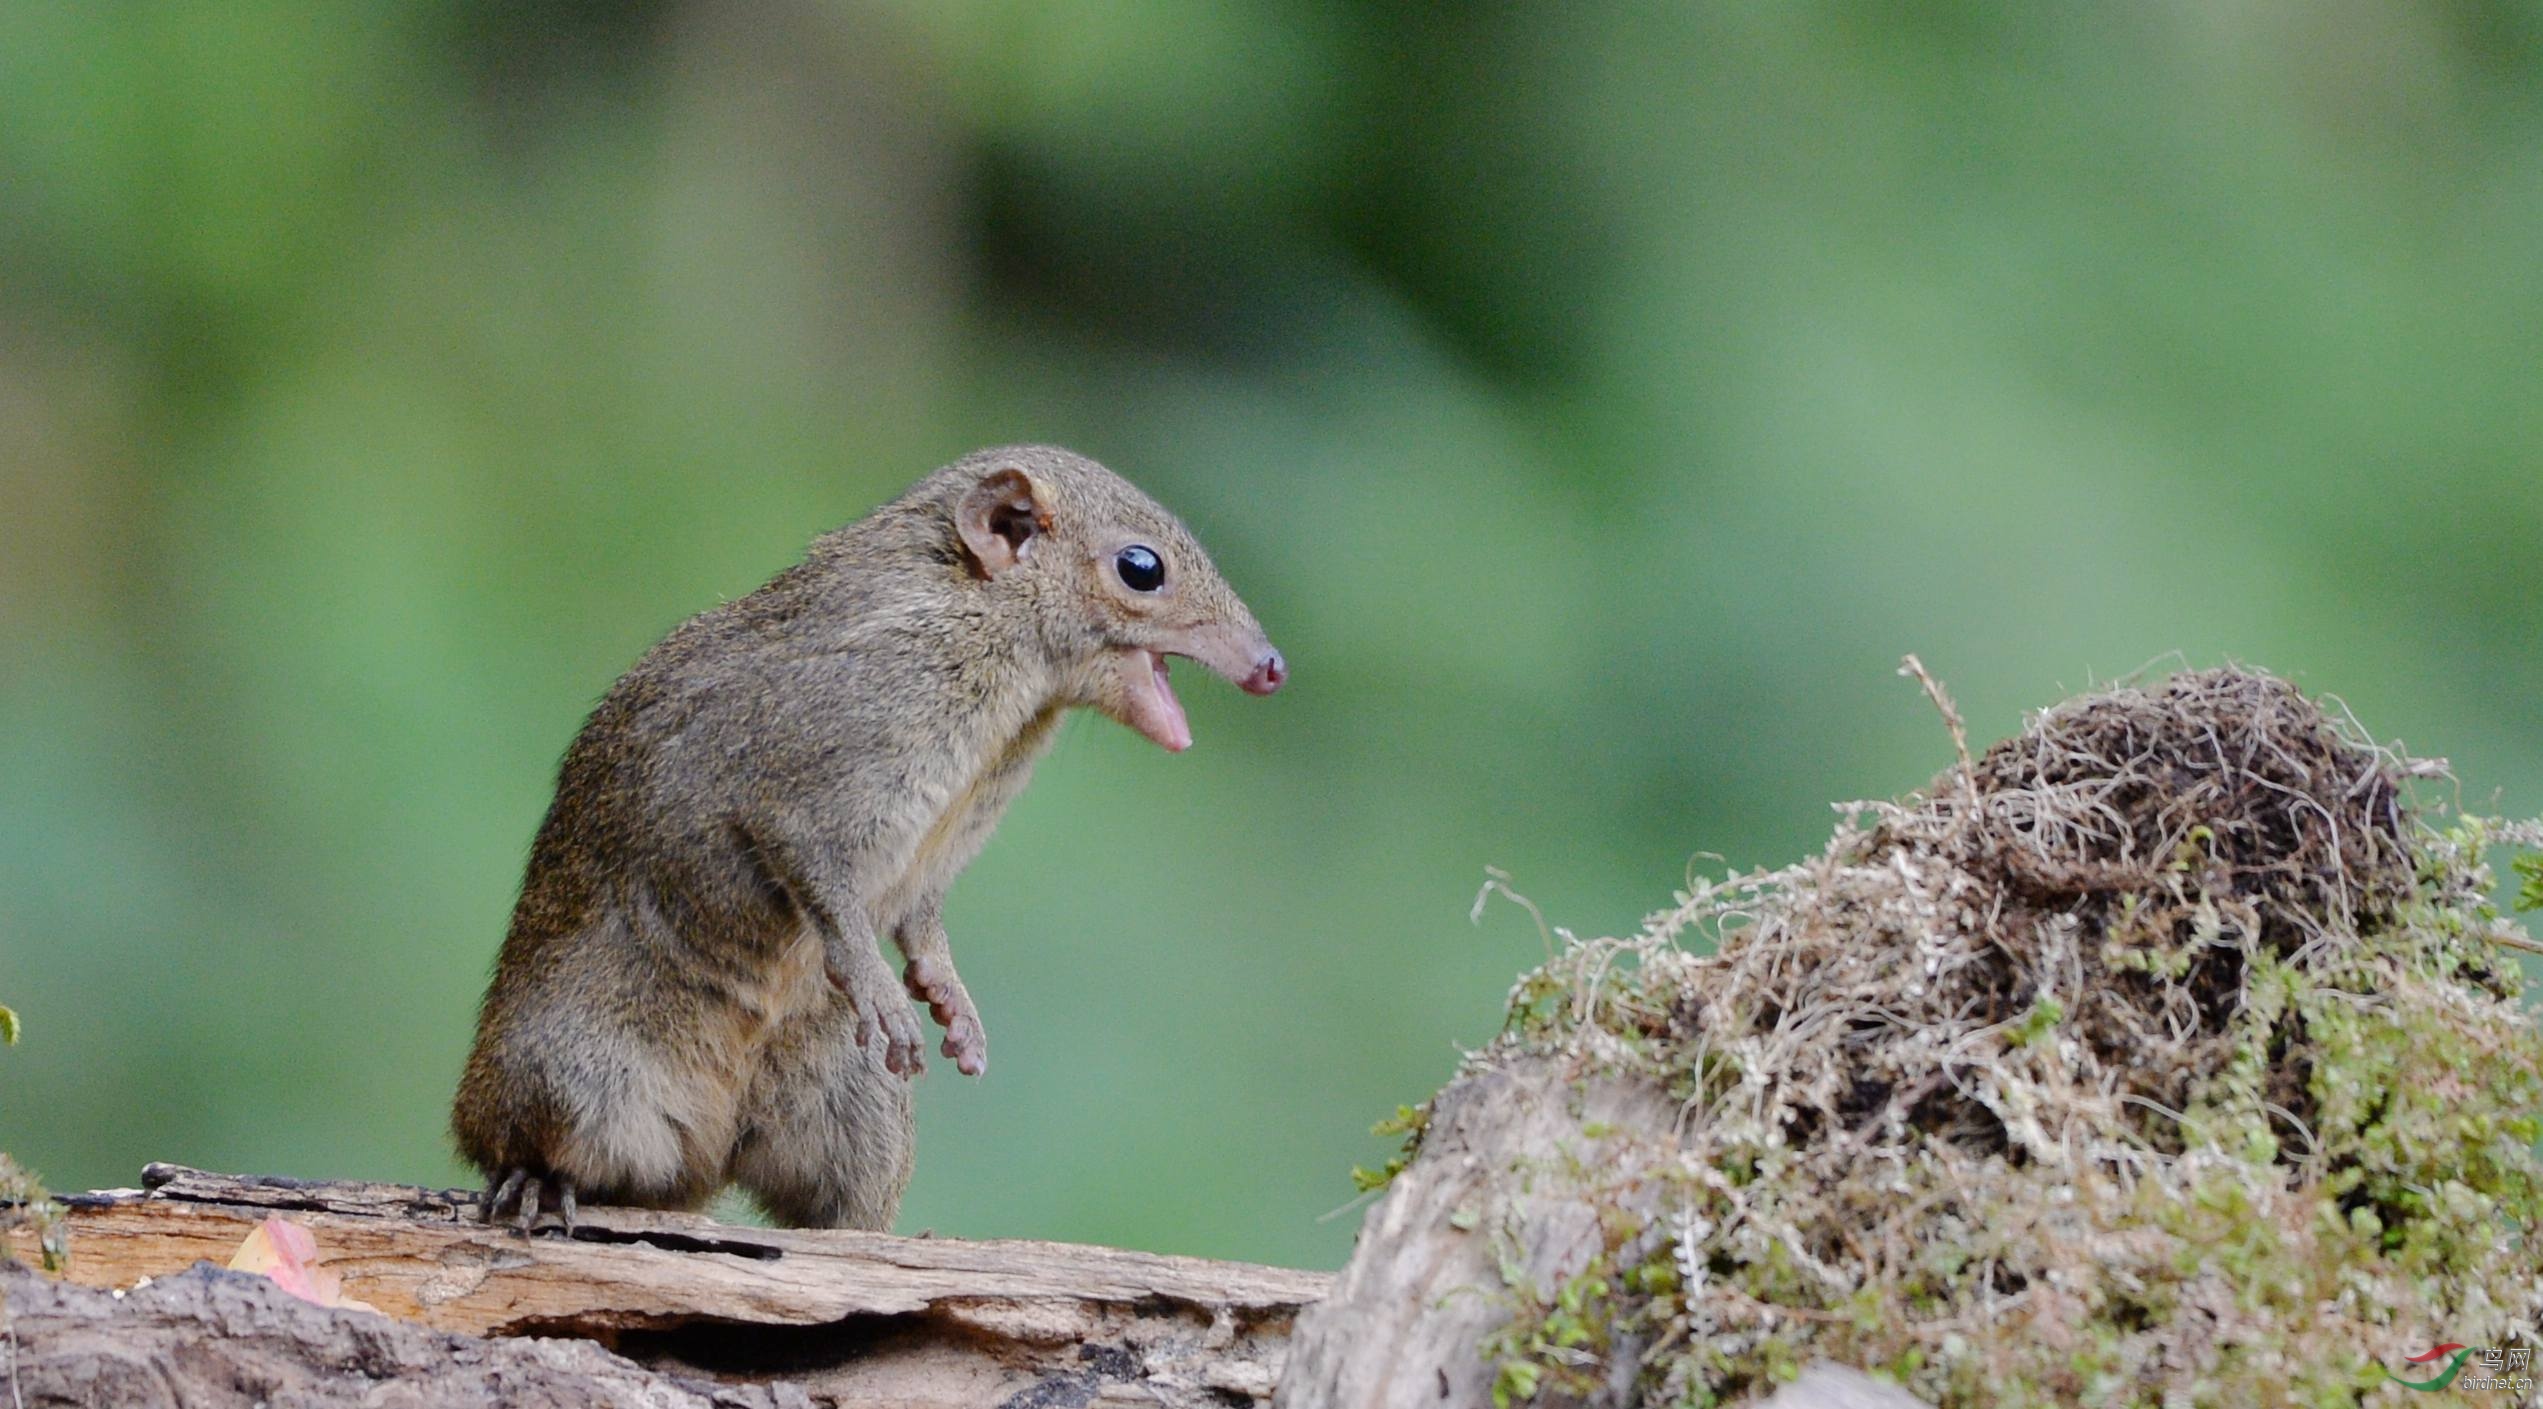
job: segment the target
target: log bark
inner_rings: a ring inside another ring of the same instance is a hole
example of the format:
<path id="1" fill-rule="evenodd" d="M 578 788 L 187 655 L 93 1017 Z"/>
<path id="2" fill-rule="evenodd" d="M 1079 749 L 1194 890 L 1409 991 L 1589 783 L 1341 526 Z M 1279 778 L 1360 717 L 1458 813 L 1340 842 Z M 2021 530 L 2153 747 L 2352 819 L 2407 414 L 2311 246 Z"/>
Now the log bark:
<path id="1" fill-rule="evenodd" d="M 259 1220 L 279 1212 L 315 1235 L 320 1263 L 387 1318 L 296 1304 L 274 1310 L 262 1280 L 208 1271 L 111 1302 L 13 1297 L 23 1367 L 74 1363 L 82 1319 L 113 1325 L 112 1338 L 166 1350 L 152 1365 L 190 1364 L 210 1336 L 315 1372 L 346 1360 L 343 1325 L 384 1340 L 381 1355 L 284 1397 L 253 1395 L 234 1402 L 452 1405 L 546 1401 L 484 1390 L 483 1375 L 593 1374 L 592 1386 L 558 1403 L 889 1405 L 921 1409 L 1043 1409 L 1117 1403 L 1224 1408 L 1270 1398 L 1296 1314 L 1328 1289 L 1324 1274 L 1083 1246 L 742 1227 L 691 1215 L 609 1208 L 586 1209 L 575 1237 L 523 1237 L 474 1222 L 475 1194 L 404 1186 L 231 1177 L 154 1164 L 142 1188 L 69 1196 L 70 1283 L 114 1290 L 228 1259 Z M 451 1375 L 387 1395 L 365 1367 L 438 1364 Z M 581 1349 L 531 1367 L 532 1337 L 584 1340 L 607 1363 L 587 1361 Z M 612 1375 L 654 1376 L 657 1398 L 616 1398 Z M 761 1386 L 777 1398 L 734 1397 L 737 1386 Z M 233 1403 L 197 1392 L 164 1402 Z"/>

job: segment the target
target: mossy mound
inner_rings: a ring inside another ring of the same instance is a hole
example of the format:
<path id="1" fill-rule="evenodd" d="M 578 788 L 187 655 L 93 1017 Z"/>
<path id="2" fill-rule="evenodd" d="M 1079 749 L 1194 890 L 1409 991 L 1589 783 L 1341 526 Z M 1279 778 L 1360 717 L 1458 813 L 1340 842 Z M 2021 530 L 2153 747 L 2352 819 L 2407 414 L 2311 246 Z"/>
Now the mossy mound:
<path id="1" fill-rule="evenodd" d="M 2224 669 L 2071 701 L 1904 802 L 1855 805 L 1822 856 L 1791 868 L 1700 885 L 1632 938 L 1577 941 L 1514 990 L 1509 1028 L 1476 1062 L 1566 1052 L 1604 1075 L 1659 1082 L 1682 1104 L 1676 1130 L 1590 1133 L 1624 1152 L 1525 1176 L 1569 1180 L 1610 1213 L 1603 1254 L 1561 1287 L 1512 1286 L 1518 1315 L 1493 1344 L 1504 1401 L 1630 1397 L 1659 1405 L 1739 1401 L 1821 1356 L 1882 1371 L 1941 1406 L 2348 1404 L 2412 1399 L 2385 1374 L 2436 1343 L 2533 1350 L 2543 1343 L 2543 1029 L 2519 999 L 2521 931 L 2491 906 L 2485 844 L 2543 844 L 2543 827 L 2415 812 L 2409 782 L 2439 771 L 2376 748 L 2280 679 Z"/>

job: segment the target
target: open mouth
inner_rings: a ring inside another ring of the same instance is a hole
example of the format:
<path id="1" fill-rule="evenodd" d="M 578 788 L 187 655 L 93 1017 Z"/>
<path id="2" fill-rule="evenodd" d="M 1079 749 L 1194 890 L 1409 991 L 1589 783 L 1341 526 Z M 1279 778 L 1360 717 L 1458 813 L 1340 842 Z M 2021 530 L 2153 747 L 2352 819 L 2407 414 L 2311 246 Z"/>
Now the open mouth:
<path id="1" fill-rule="evenodd" d="M 1167 657 L 1153 650 L 1135 649 L 1121 652 L 1116 665 L 1122 690 L 1124 723 L 1171 752 L 1188 750 L 1192 740 L 1185 712 L 1169 683 Z"/>

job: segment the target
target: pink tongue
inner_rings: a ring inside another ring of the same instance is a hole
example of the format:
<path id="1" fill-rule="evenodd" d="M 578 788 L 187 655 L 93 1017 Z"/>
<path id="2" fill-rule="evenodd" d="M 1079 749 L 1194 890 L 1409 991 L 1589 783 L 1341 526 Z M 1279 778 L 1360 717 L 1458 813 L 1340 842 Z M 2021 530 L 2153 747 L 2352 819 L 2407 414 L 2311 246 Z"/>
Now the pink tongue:
<path id="1" fill-rule="evenodd" d="M 1191 745 L 1191 735 L 1184 710 L 1168 683 L 1165 658 L 1149 651 L 1126 652 L 1120 663 L 1127 706 L 1126 723 L 1167 750 L 1180 753 Z"/>

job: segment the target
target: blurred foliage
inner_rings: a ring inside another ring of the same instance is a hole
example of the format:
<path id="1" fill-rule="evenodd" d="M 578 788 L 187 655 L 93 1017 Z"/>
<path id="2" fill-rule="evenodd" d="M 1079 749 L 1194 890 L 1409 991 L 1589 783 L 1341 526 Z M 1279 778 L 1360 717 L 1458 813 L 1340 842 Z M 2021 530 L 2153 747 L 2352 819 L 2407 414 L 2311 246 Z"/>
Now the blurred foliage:
<path id="1" fill-rule="evenodd" d="M 1753 866 L 1817 848 L 1832 800 L 1914 787 L 1949 759 L 1948 739 L 1891 667 L 1920 650 L 1990 738 L 2031 707 L 2169 652 L 2273 666 L 2458 769 L 2485 808 L 2543 811 L 2543 597 L 2532 590 L 2543 446 L 2543 11 L 2528 3 L 2036 6 L 1413 6 L 1318 0 L 288 4 L 18 0 L 0 20 L 0 986 L 46 1018 L 0 1073 L 0 1142 L 70 1187 L 131 1182 L 141 1162 L 457 1182 L 442 1113 L 555 759 L 598 692 L 654 638 L 964 449 L 1026 437 L 1074 445 L 1124 470 L 1188 518 L 1293 660 L 1295 685 L 1270 702 L 1194 683 L 1195 752 L 1175 759 L 1100 721 L 1078 724 L 953 899 L 951 924 L 996 1057 L 985 1080 L 930 1075 L 908 1225 L 1332 1265 L 1349 1244 L 1349 1168 L 1384 1155 L 1366 1126 L 1493 1032 L 1512 973 L 1543 955 L 1531 926 L 1462 913 L 1488 863 L 1576 930 L 1624 932 L 1707 850 Z"/>
<path id="2" fill-rule="evenodd" d="M 47 1271 L 59 1271 L 68 1264 L 68 1231 L 62 1206 L 51 1198 L 36 1175 L 18 1165 L 8 1154 L 0 1151 L 0 1263 L 14 1262 L 17 1249 L 9 1234 L 30 1234 L 38 1263 Z"/>

